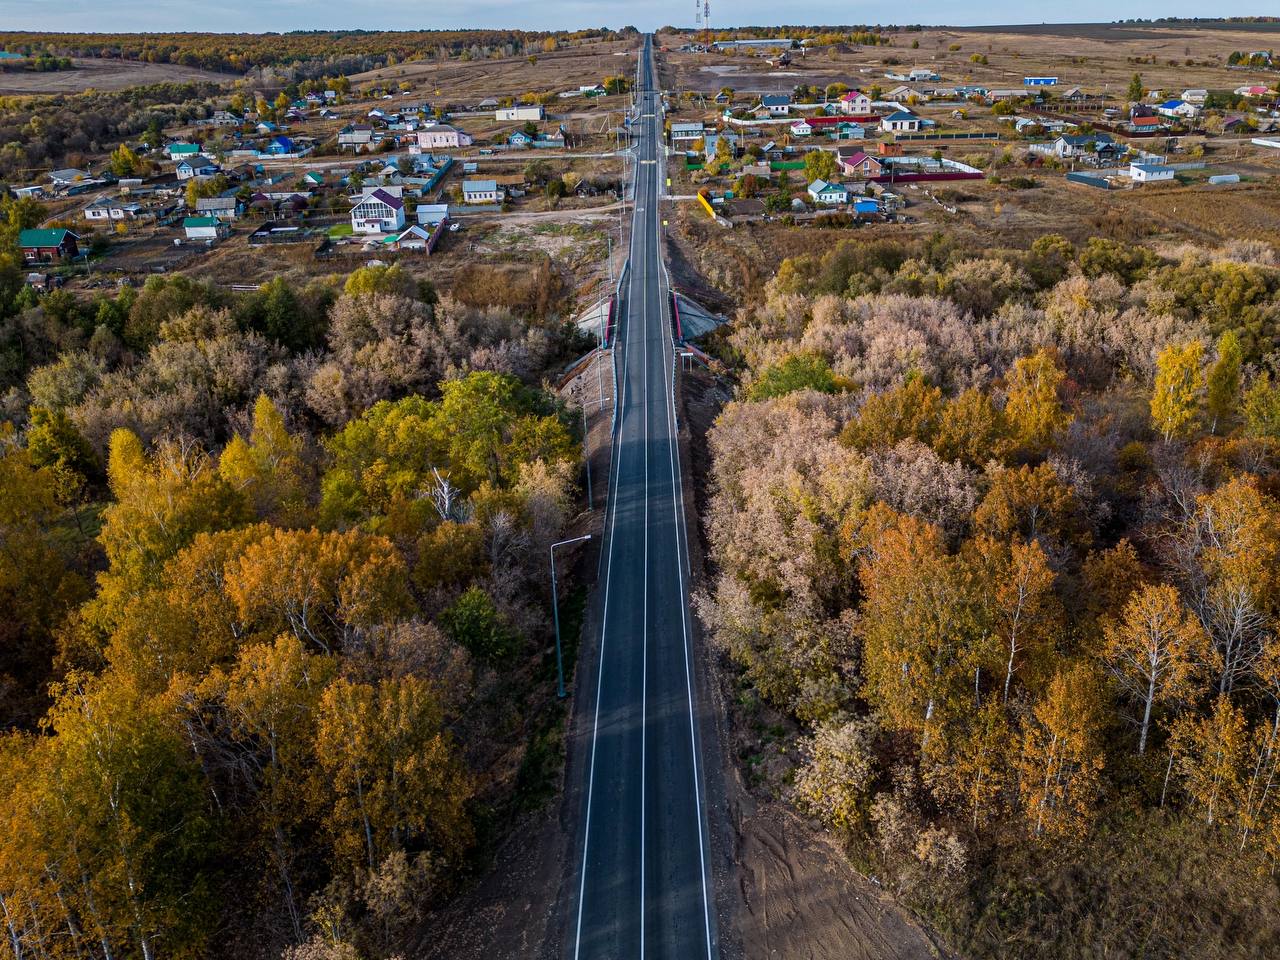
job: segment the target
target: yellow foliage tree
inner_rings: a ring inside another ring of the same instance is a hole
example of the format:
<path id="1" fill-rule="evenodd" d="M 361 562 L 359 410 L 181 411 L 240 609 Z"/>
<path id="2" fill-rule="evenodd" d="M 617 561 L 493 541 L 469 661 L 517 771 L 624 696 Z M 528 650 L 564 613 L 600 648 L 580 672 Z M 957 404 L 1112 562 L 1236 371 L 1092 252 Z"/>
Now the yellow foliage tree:
<path id="1" fill-rule="evenodd" d="M 1177 436 L 1184 436 L 1193 425 L 1204 382 L 1202 370 L 1203 346 L 1197 339 L 1180 346 L 1169 344 L 1157 358 L 1157 372 L 1150 405 L 1153 426 L 1167 442 Z"/>

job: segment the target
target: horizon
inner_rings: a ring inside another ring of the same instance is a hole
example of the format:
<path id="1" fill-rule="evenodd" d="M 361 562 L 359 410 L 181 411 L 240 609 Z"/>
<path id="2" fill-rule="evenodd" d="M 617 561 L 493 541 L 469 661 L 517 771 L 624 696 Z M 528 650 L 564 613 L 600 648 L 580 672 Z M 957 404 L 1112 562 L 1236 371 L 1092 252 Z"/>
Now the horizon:
<path id="1" fill-rule="evenodd" d="M 0 0 L 0 20 L 7 24 L 3 32 L 90 34 L 153 33 L 263 34 L 362 30 L 372 32 L 505 29 L 537 31 L 573 30 L 594 26 L 634 26 L 647 33 L 667 25 L 690 29 L 688 3 L 650 2 L 627 6 L 632 16 L 625 21 L 601 24 L 596 7 L 579 0 L 562 0 L 532 8 L 499 0 L 482 0 L 468 5 L 464 17 L 436 17 L 426 24 L 411 0 L 355 0 L 343 5 L 343 12 L 317 17 L 314 5 L 304 0 L 230 0 L 218 10 L 188 9 L 186 4 L 124 0 L 66 0 L 54 10 L 34 8 L 23 0 Z M 1275 16 L 1269 13 L 1240 11 L 1210 19 L 1202 17 L 1203 6 L 1188 0 L 1174 0 L 1155 10 L 1147 0 L 1113 3 L 1102 0 L 1085 0 L 1071 7 L 1070 16 L 1018 20 L 1025 7 L 1010 0 L 999 0 L 984 9 L 985 16 L 948 19 L 953 5 L 945 0 L 927 0 L 913 8 L 914 19 L 900 23 L 894 15 L 900 8 L 896 4 L 880 2 L 860 6 L 863 15 L 851 19 L 848 9 L 832 2 L 815 3 L 806 25 L 922 25 L 934 28 L 961 28 L 1040 25 L 1110 24 L 1133 20 L 1182 19 L 1216 22 L 1230 17 Z M 773 6 L 756 0 L 735 4 L 732 22 L 718 22 L 714 4 L 711 11 L 712 30 L 768 25 Z"/>

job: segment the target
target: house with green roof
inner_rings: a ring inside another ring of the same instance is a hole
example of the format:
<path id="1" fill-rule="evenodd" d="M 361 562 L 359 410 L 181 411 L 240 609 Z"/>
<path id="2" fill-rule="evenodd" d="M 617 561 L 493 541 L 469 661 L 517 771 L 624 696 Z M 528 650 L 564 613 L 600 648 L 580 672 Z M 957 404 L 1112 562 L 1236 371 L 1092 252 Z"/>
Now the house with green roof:
<path id="1" fill-rule="evenodd" d="M 80 238 L 68 229 L 30 229 L 19 231 L 19 245 L 26 263 L 49 263 L 73 258 L 79 255 L 78 242 Z"/>
<path id="2" fill-rule="evenodd" d="M 189 159 L 193 159 L 197 157 L 201 154 L 201 145 L 197 143 L 175 142 L 169 144 L 166 149 L 170 160 Z"/>
<path id="3" fill-rule="evenodd" d="M 224 235 L 226 229 L 224 224 L 215 216 L 194 216 L 183 219 L 183 229 L 188 240 L 215 240 Z"/>

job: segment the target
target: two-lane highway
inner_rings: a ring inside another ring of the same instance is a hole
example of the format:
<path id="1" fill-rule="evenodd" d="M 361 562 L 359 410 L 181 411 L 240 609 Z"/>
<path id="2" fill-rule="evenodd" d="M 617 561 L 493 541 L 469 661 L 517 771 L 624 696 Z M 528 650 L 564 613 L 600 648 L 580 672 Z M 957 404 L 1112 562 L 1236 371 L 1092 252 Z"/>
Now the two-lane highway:
<path id="1" fill-rule="evenodd" d="M 619 403 L 605 537 L 601 626 L 595 661 L 584 663 L 581 694 L 586 698 L 583 777 L 576 855 L 579 861 L 566 952 L 575 960 L 714 960 L 718 951 L 709 866 L 709 832 L 700 754 L 698 701 L 688 596 L 688 557 L 673 388 L 674 360 L 664 268 L 660 259 L 660 208 L 663 129 L 661 95 L 655 90 L 651 38 L 645 36 L 637 72 L 635 123 L 635 189 L 629 274 L 623 290 L 617 344 Z"/>

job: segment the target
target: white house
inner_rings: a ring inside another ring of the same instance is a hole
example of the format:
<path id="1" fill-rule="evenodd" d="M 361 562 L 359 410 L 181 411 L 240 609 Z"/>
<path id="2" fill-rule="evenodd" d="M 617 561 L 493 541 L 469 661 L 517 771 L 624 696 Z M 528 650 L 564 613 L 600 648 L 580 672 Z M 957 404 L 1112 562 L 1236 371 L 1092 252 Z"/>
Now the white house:
<path id="1" fill-rule="evenodd" d="M 871 110 L 871 99 L 865 94 L 858 90 L 850 90 L 841 96 L 839 101 L 840 111 L 846 115 L 860 116 L 869 114 Z"/>
<path id="2" fill-rule="evenodd" d="M 209 121 L 210 124 L 216 126 L 239 126 L 244 122 L 242 117 L 229 111 L 223 110 L 218 110 L 213 113 Z"/>
<path id="3" fill-rule="evenodd" d="M 941 79 L 939 75 L 933 70 L 929 68 L 916 68 L 911 70 L 907 76 L 908 80 L 912 82 L 927 81 L 936 81 Z"/>
<path id="4" fill-rule="evenodd" d="M 180 181 L 209 177 L 219 172 L 217 164 L 203 157 L 198 157 L 193 159 L 180 161 L 176 168 L 176 177 Z"/>
<path id="5" fill-rule="evenodd" d="M 1190 89 L 1183 91 L 1181 99 L 1190 103 L 1195 104 L 1203 105 L 1206 101 L 1208 97 L 1208 89 L 1196 88 L 1198 89 Z"/>
<path id="6" fill-rule="evenodd" d="M 183 229 L 188 240 L 214 240 L 220 237 L 225 229 L 219 220 L 215 217 L 186 217 L 183 222 Z"/>
<path id="7" fill-rule="evenodd" d="M 1172 181 L 1175 176 L 1175 170 L 1171 167 L 1163 165 L 1134 162 L 1130 164 L 1130 176 L 1133 181 L 1141 183 L 1149 182 Z"/>
<path id="8" fill-rule="evenodd" d="M 673 146 L 690 143 L 704 137 L 704 125 L 699 122 L 682 122 L 671 124 L 671 139 Z"/>
<path id="9" fill-rule="evenodd" d="M 898 111 L 881 119 L 881 129 L 887 132 L 918 132 L 920 128 L 920 118 L 908 111 Z"/>
<path id="10" fill-rule="evenodd" d="M 195 143 L 175 142 L 166 146 L 166 152 L 170 160 L 193 159 L 199 156 L 201 152 L 201 146 Z"/>
<path id="11" fill-rule="evenodd" d="M 388 236 L 385 243 L 397 250 L 425 251 L 432 235 L 425 227 L 416 224 L 410 226 L 405 230 L 397 235 Z"/>
<path id="12" fill-rule="evenodd" d="M 495 111 L 495 118 L 497 122 L 522 121 L 542 121 L 545 117 L 545 112 L 543 106 L 535 104 L 536 105 L 519 105 L 507 108 L 501 108 Z"/>
<path id="13" fill-rule="evenodd" d="M 813 134 L 813 126 L 805 119 L 801 118 L 791 123 L 789 130 L 793 136 L 807 137 Z"/>
<path id="14" fill-rule="evenodd" d="M 472 145 L 472 137 L 467 133 L 447 124 L 433 124 L 418 130 L 416 134 L 417 138 L 417 144 L 420 150 L 430 150 L 440 148 L 463 147 Z"/>
<path id="15" fill-rule="evenodd" d="M 787 116 L 791 113 L 791 97 L 784 94 L 763 95 L 758 108 L 770 116 L 778 117 Z"/>
<path id="16" fill-rule="evenodd" d="M 107 197 L 103 197 L 94 201 L 84 208 L 83 212 L 86 219 L 96 221 L 106 221 L 110 220 L 119 221 L 136 219 L 142 207 L 137 203 Z"/>
<path id="17" fill-rule="evenodd" d="M 1179 99 L 1172 99 L 1162 103 L 1155 108 L 1157 114 L 1171 118 L 1193 118 L 1199 115 L 1201 111 L 1195 104 Z"/>
<path id="18" fill-rule="evenodd" d="M 404 203 L 403 199 L 385 187 L 372 187 L 364 189 L 360 198 L 351 211 L 352 232 L 363 234 L 391 233 L 402 230 L 406 224 Z"/>
<path id="19" fill-rule="evenodd" d="M 838 183 L 831 183 L 818 179 L 809 185 L 808 190 L 809 195 L 815 204 L 825 206 L 835 206 L 847 203 L 849 198 L 848 190 L 842 185 Z"/>
<path id="20" fill-rule="evenodd" d="M 503 191 L 494 180 L 465 180 L 462 186 L 464 203 L 470 204 L 483 203 L 500 203 L 503 199 Z"/>

